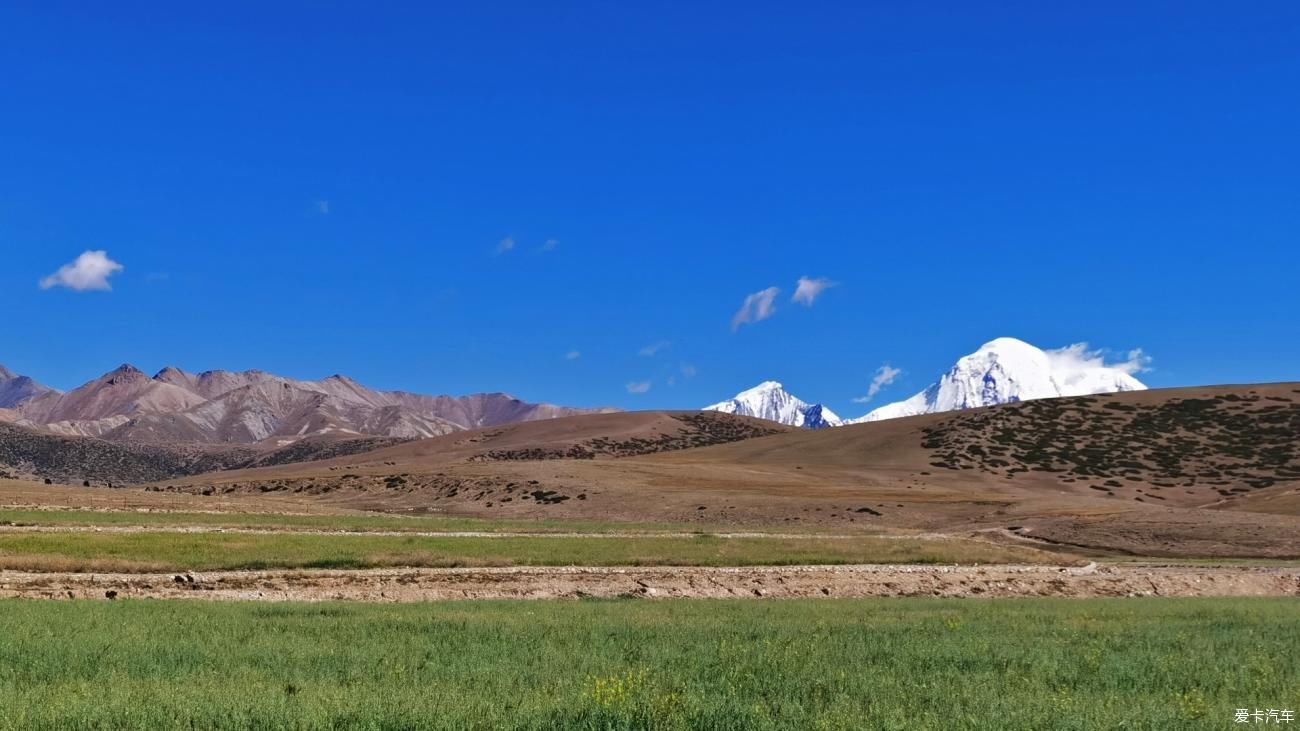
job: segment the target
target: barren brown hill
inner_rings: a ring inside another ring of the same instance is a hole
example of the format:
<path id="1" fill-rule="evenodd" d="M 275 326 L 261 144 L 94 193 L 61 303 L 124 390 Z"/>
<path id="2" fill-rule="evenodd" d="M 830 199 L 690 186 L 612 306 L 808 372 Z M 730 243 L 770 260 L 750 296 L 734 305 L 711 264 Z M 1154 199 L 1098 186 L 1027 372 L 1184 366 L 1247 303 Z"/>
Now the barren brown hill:
<path id="1" fill-rule="evenodd" d="M 750 433 L 717 438 L 699 414 L 639 413 L 580 417 L 451 435 L 319 463 L 209 475 L 153 486 L 149 489 L 214 494 L 261 492 L 330 501 L 356 508 L 525 518 L 546 517 L 687 521 L 828 529 L 975 532 L 994 540 L 1158 556 L 1247 556 L 1300 557 L 1300 519 L 1286 513 L 1288 489 L 1300 486 L 1300 383 L 1163 390 L 1036 401 L 816 431 L 782 429 L 765 437 Z M 1271 513 L 1251 512 L 1253 493 L 1283 495 L 1268 503 Z M 777 431 L 769 422 L 724 422 Z"/>
<path id="2" fill-rule="evenodd" d="M 1300 481 L 1290 481 L 1266 488 L 1254 490 L 1245 494 L 1235 494 L 1210 506 L 1218 509 L 1257 513 L 1272 513 L 1281 515 L 1300 516 Z"/>
<path id="3" fill-rule="evenodd" d="M 708 412 L 660 412 L 651 411 L 598 414 L 526 422 L 462 432 L 420 440 L 312 464 L 282 464 L 275 468 L 242 470 L 202 476 L 198 482 L 251 483 L 289 479 L 309 479 L 314 475 L 328 476 L 341 470 L 364 475 L 390 475 L 395 471 L 424 474 L 459 465 L 493 465 L 504 463 L 599 461 L 698 448 L 786 433 L 795 429 L 760 419 Z"/>
<path id="4" fill-rule="evenodd" d="M 562 459 L 587 459 L 640 456 L 725 444 L 794 431 L 791 427 L 760 419 L 709 412 L 630 412 L 594 415 L 523 423 L 412 442 L 365 455 L 372 462 L 387 462 L 404 465 L 417 465 L 427 461 L 507 461 Z"/>
<path id="5" fill-rule="evenodd" d="M 1151 390 L 1118 394 L 1036 400 L 986 408 L 869 423 L 816 433 L 793 433 L 780 438 L 729 445 L 679 456 L 675 459 L 773 466 L 814 465 L 818 468 L 866 470 L 885 478 L 926 477 L 931 484 L 949 481 L 1023 487 L 1089 496 L 1184 505 L 1203 505 L 1248 494 L 1273 485 L 1300 481 L 1300 383 Z"/>

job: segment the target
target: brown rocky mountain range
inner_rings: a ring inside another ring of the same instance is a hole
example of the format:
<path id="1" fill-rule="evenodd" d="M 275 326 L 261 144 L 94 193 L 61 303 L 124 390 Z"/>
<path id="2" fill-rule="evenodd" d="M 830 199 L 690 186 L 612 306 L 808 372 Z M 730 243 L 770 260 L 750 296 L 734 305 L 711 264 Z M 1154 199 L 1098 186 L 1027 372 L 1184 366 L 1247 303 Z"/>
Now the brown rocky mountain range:
<path id="1" fill-rule="evenodd" d="M 44 394 L 52 392 L 53 390 L 38 383 L 29 377 L 17 375 L 0 364 L 0 411 L 11 410 L 16 406 Z"/>
<path id="2" fill-rule="evenodd" d="M 261 371 L 210 371 L 194 374 L 170 366 L 151 377 L 127 364 L 64 394 L 0 367 L 0 420 L 44 432 L 72 436 L 91 436 L 112 441 L 154 443 L 257 444 L 280 447 L 308 437 L 359 437 L 424 438 L 462 430 L 612 410 L 574 408 L 525 402 L 503 393 L 486 393 L 457 397 L 373 390 L 339 374 L 317 381 L 296 380 Z"/>

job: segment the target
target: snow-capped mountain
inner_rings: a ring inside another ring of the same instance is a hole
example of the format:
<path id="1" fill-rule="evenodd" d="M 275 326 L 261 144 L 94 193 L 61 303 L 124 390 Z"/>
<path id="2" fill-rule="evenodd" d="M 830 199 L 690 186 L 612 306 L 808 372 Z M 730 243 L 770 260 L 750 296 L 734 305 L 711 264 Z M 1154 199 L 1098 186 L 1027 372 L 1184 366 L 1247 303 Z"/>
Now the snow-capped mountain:
<path id="1" fill-rule="evenodd" d="M 1055 350 L 1043 350 L 1015 338 L 998 338 L 984 345 L 976 352 L 963 357 L 936 383 L 908 399 L 880 407 L 860 418 L 845 423 L 858 423 L 1044 398 L 1143 390 L 1147 387 L 1131 375 L 1140 365 L 1140 353 L 1134 352 L 1127 363 L 1106 365 L 1102 357 L 1082 344 Z"/>
<path id="2" fill-rule="evenodd" d="M 740 393 L 730 400 L 704 407 L 708 411 L 715 411 L 765 419 L 792 426 L 815 429 L 842 425 L 843 420 L 822 404 L 810 404 L 799 399 L 785 390 L 780 382 L 768 381 Z"/>

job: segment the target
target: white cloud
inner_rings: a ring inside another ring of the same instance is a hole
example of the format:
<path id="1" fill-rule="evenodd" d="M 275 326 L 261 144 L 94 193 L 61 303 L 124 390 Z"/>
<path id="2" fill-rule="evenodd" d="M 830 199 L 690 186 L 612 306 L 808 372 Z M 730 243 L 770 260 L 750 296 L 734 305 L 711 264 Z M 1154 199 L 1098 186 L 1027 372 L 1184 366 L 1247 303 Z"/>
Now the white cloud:
<path id="1" fill-rule="evenodd" d="M 547 239 L 540 248 L 540 252 L 550 252 L 555 250 L 558 246 L 560 242 L 556 239 Z"/>
<path id="2" fill-rule="evenodd" d="M 687 379 L 694 377 L 697 373 L 697 369 L 693 364 L 682 363 L 680 369 L 681 375 Z"/>
<path id="3" fill-rule="evenodd" d="M 651 381 L 643 381 L 641 382 L 631 382 L 626 385 L 626 389 L 629 394 L 644 394 L 651 390 Z"/>
<path id="4" fill-rule="evenodd" d="M 777 287 L 770 287 L 761 291 L 748 295 L 745 299 L 741 307 L 732 318 L 731 327 L 734 332 L 743 324 L 756 323 L 773 315 L 776 311 L 775 300 L 780 291 Z"/>
<path id="5" fill-rule="evenodd" d="M 330 212 L 330 202 L 327 200 L 317 200 L 315 204 L 317 212 L 322 215 L 328 215 Z"/>
<path id="6" fill-rule="evenodd" d="M 852 399 L 853 403 L 866 403 L 870 401 L 885 387 L 893 383 L 902 373 L 901 369 L 895 368 L 886 363 L 878 368 L 868 388 L 868 392 L 865 396 Z"/>
<path id="7" fill-rule="evenodd" d="M 1117 367 L 1130 375 L 1137 373 L 1148 372 L 1152 370 L 1150 366 L 1153 358 L 1145 354 L 1141 347 L 1128 351 L 1127 360 L 1119 364 L 1112 364 L 1111 367 Z"/>
<path id="8" fill-rule="evenodd" d="M 810 278 L 805 276 L 798 279 L 796 289 L 790 301 L 808 306 L 812 306 L 816 298 L 827 289 L 834 287 L 837 283 L 825 278 Z"/>
<path id="9" fill-rule="evenodd" d="M 652 357 L 662 350 L 669 348 L 672 345 L 670 341 L 662 340 L 646 346 L 639 350 L 638 354 L 643 357 Z"/>
<path id="10" fill-rule="evenodd" d="M 515 240 L 509 236 L 502 239 L 497 246 L 494 253 L 498 256 L 506 253 L 515 248 Z"/>
<path id="11" fill-rule="evenodd" d="M 1149 371 L 1152 359 L 1139 348 L 1128 352 L 1125 360 L 1112 363 L 1105 363 L 1105 352 L 1100 349 L 1090 349 L 1088 343 L 1077 343 L 1058 349 L 1045 351 L 1048 356 L 1054 377 L 1065 383 L 1087 378 L 1091 374 L 1104 370 L 1116 370 L 1131 375 Z"/>
<path id="12" fill-rule="evenodd" d="M 581 352 L 574 350 L 569 352 L 565 354 L 565 359 L 570 361 L 579 359 L 581 356 Z"/>
<path id="13" fill-rule="evenodd" d="M 40 280 L 39 284 L 42 290 L 60 286 L 77 291 L 112 290 L 108 280 L 112 275 L 123 270 L 124 266 L 110 259 L 104 250 L 84 252 L 74 261 L 59 268 L 57 272 Z"/>

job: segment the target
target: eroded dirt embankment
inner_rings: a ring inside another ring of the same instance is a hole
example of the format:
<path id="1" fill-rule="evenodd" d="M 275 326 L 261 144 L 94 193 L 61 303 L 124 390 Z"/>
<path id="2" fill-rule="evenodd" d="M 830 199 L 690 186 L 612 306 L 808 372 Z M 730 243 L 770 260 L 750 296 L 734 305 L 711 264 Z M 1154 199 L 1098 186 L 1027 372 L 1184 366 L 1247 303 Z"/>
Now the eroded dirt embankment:
<path id="1" fill-rule="evenodd" d="M 0 597 L 51 598 L 146 598 L 275 601 L 361 600 L 381 602 L 482 599 L 568 599 L 588 597 L 700 598 L 763 597 L 767 598 L 924 596 L 957 597 L 1300 596 L 1300 568 L 1214 567 L 1090 564 L 1085 567 L 1013 566 L 976 567 L 880 565 L 716 568 L 586 568 L 400 569 L 331 571 L 249 571 L 190 574 L 101 574 L 0 572 Z"/>

